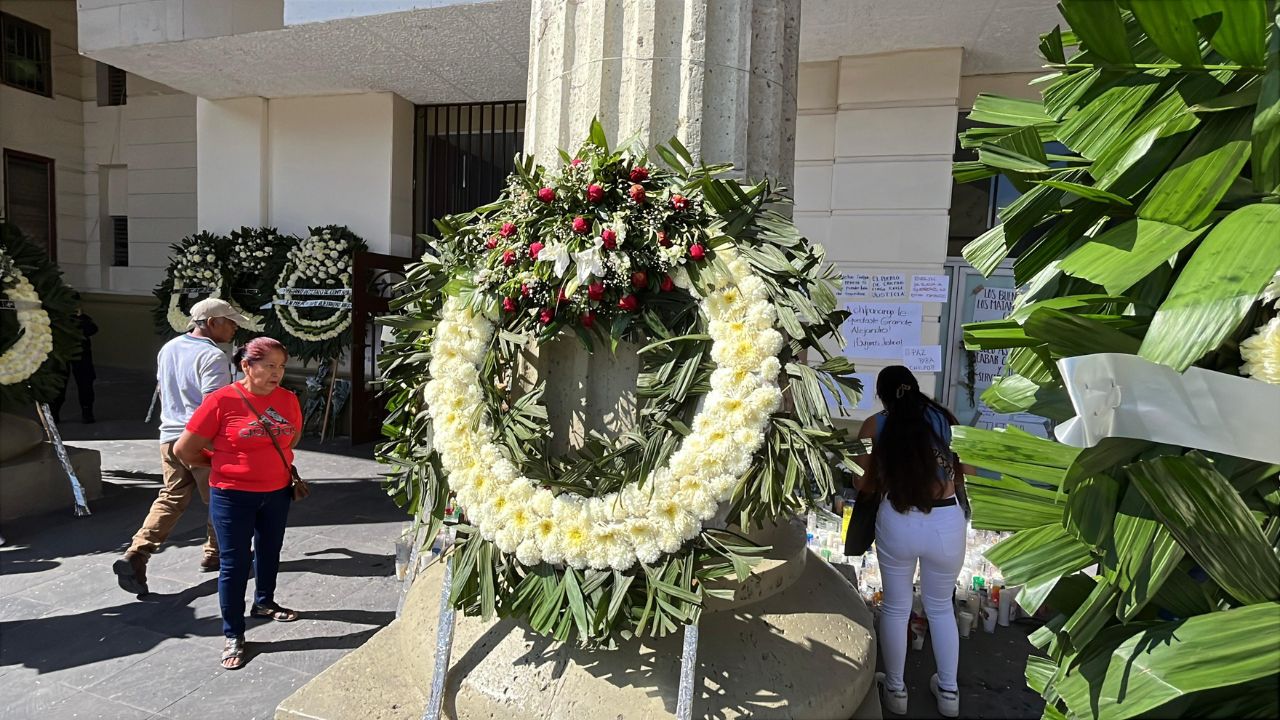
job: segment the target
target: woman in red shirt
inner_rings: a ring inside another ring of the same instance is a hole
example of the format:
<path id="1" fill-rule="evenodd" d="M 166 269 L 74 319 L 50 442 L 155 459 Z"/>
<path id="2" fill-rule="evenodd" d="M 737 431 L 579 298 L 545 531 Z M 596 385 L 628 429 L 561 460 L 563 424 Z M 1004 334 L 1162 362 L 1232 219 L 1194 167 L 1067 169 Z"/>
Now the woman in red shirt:
<path id="1" fill-rule="evenodd" d="M 245 593 L 250 572 L 255 574 L 255 598 L 250 615 L 285 622 L 298 619 L 298 613 L 278 605 L 274 599 L 279 559 L 292 498 L 290 467 L 293 461 L 293 447 L 301 437 L 302 419 L 300 405 L 296 395 L 280 386 L 288 356 L 281 342 L 261 336 L 247 343 L 236 356 L 246 377 L 206 396 L 187 424 L 184 432 L 173 447 L 176 456 L 191 466 L 211 466 L 209 514 L 221 549 L 218 589 L 226 643 L 221 662 L 227 670 L 242 667 L 245 659 Z"/>

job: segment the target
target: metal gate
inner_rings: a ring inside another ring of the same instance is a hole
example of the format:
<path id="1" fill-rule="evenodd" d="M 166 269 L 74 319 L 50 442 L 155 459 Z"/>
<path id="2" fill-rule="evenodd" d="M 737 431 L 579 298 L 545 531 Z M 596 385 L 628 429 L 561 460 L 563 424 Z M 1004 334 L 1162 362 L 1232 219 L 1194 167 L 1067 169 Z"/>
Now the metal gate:
<path id="1" fill-rule="evenodd" d="M 449 215 L 468 211 L 496 199 L 504 188 L 506 177 L 515 169 L 514 156 L 523 149 L 525 105 L 524 101 L 418 106 L 416 110 L 415 136 L 414 235 L 435 232 L 434 220 Z M 421 255 L 422 247 L 415 242 L 415 255 Z"/>

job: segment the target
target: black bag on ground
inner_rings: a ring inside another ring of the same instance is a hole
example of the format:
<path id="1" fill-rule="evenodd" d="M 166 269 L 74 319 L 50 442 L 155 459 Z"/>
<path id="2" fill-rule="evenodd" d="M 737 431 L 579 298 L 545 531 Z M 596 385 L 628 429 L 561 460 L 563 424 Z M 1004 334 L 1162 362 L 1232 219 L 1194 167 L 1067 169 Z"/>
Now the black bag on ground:
<path id="1" fill-rule="evenodd" d="M 875 539 L 875 531 L 876 519 L 881 498 L 878 492 L 859 491 L 853 508 L 849 526 L 846 533 L 844 554 L 848 556 L 861 556 L 869 550 Z"/>

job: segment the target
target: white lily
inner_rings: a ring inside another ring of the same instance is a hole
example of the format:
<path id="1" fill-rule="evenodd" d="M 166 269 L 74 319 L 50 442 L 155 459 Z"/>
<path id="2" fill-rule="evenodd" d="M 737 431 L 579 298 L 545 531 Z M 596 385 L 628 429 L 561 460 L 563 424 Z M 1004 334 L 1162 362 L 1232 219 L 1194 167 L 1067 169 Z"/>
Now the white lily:
<path id="1" fill-rule="evenodd" d="M 603 241 L 596 236 L 591 247 L 573 254 L 576 267 L 576 279 L 580 285 L 587 282 L 590 276 L 603 277 L 605 273 L 602 255 L 600 251 Z"/>
<path id="2" fill-rule="evenodd" d="M 537 261 L 542 262 L 554 262 L 554 272 L 557 277 L 563 277 L 571 260 L 569 252 L 566 245 L 562 243 L 552 243 L 543 247 L 539 252 L 537 257 Z"/>

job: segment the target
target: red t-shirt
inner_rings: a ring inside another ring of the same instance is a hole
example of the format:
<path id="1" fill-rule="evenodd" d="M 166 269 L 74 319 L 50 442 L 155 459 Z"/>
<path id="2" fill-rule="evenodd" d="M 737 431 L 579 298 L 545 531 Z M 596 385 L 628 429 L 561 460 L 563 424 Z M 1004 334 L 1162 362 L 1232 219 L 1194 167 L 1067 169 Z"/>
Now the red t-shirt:
<path id="1" fill-rule="evenodd" d="M 237 388 L 243 392 L 259 415 L 266 419 L 286 458 L 292 464 L 294 435 L 301 431 L 302 417 L 299 401 L 293 392 L 278 387 L 266 396 L 255 395 L 237 381 L 206 396 L 186 425 L 186 429 L 196 435 L 212 439 L 212 449 L 210 486 L 222 489 L 262 492 L 279 490 L 289 484 L 290 474 L 256 415 L 251 414 Z"/>

